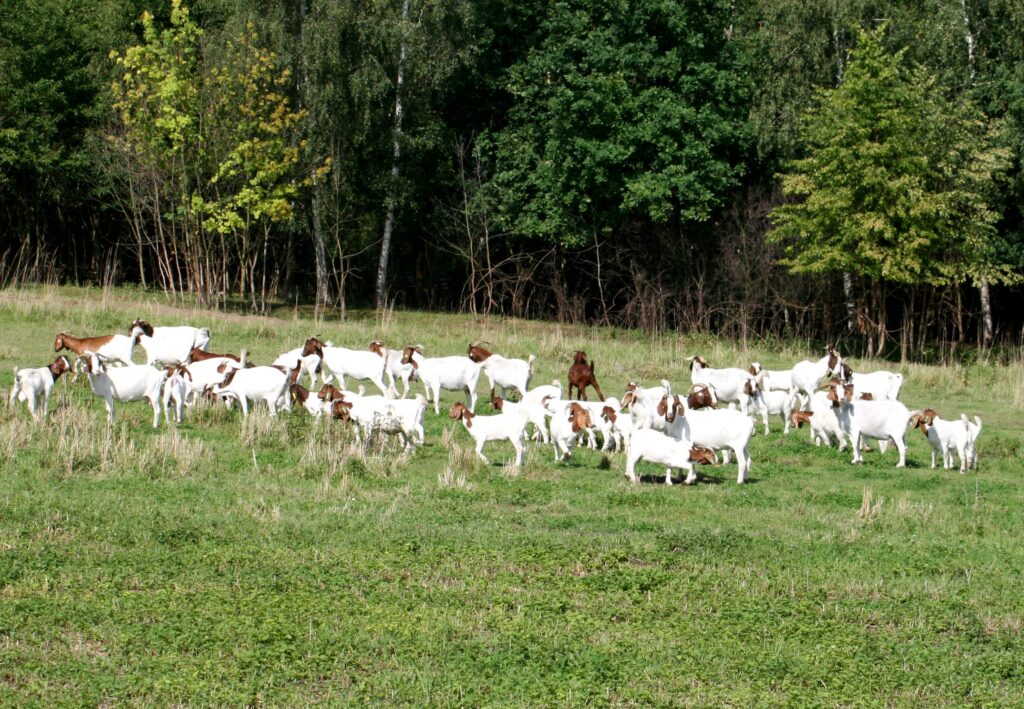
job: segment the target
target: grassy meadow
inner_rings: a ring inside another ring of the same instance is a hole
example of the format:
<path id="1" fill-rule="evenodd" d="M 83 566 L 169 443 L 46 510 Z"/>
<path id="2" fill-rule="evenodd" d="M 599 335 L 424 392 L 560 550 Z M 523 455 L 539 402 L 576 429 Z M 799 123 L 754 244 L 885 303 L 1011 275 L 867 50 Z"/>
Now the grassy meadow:
<path id="1" fill-rule="evenodd" d="M 984 418 L 977 474 L 929 468 L 929 446 L 918 431 L 909 433 L 908 469 L 895 469 L 896 453 L 867 453 L 864 466 L 851 466 L 849 453 L 811 445 L 806 429 L 783 438 L 780 424 L 752 441 L 751 483 L 737 486 L 735 464 L 705 469 L 698 485 L 669 487 L 653 482 L 662 468 L 643 464 L 649 482 L 634 486 L 623 477 L 624 457 L 580 449 L 569 464 L 554 464 L 551 448 L 534 445 L 517 471 L 508 443 L 487 444 L 491 467 L 476 462 L 468 433 L 427 409 L 427 445 L 403 457 L 395 441 L 362 451 L 342 424 L 316 423 L 300 409 L 273 419 L 212 406 L 187 411 L 185 423 L 152 431 L 147 403 L 120 404 L 112 428 L 84 376 L 58 382 L 45 425 L 33 424 L 23 404 L 0 413 L 0 706 L 185 704 L 248 705 L 371 704 L 508 706 L 655 705 L 1007 706 L 1024 704 L 1024 488 L 1022 481 L 1024 366 L 976 365 L 959 369 L 852 360 L 857 369 L 896 368 L 906 376 L 902 397 L 910 409 L 932 406 L 948 419 L 963 412 Z M 363 348 L 375 336 L 394 346 L 422 342 L 428 355 L 464 353 L 469 339 L 485 339 L 506 356 L 538 355 L 534 385 L 563 378 L 575 348 L 588 350 L 606 395 L 620 396 L 626 381 L 689 383 L 686 355 L 702 354 L 712 366 L 745 365 L 755 359 L 774 369 L 817 355 L 824 343 L 772 344 L 746 350 L 712 339 L 456 315 L 356 312 L 345 322 L 317 322 L 289 309 L 269 319 L 172 307 L 160 296 L 128 290 L 62 288 L 0 290 L 0 381 L 6 398 L 14 367 L 50 363 L 55 334 L 126 333 L 132 319 L 211 327 L 213 351 L 247 349 L 262 364 L 316 332 L 340 345 Z"/>

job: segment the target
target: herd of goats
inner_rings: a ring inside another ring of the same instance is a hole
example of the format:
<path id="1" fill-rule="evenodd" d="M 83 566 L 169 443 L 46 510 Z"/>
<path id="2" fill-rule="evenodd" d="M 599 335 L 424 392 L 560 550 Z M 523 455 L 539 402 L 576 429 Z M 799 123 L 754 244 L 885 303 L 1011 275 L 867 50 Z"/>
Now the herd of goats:
<path id="1" fill-rule="evenodd" d="M 353 424 L 357 441 L 382 433 L 399 435 L 408 450 L 424 441 L 423 418 L 430 402 L 439 416 L 441 390 L 464 391 L 468 399 L 452 404 L 448 417 L 460 421 L 474 441 L 477 455 L 487 465 L 483 450 L 487 441 L 509 441 L 516 452 L 515 465 L 522 465 L 528 426 L 533 439 L 554 447 L 555 461 L 567 459 L 584 434 L 591 449 L 601 434 L 603 450 L 625 450 L 627 478 L 637 482 L 636 463 L 642 460 L 666 467 L 665 483 L 672 484 L 673 469 L 687 472 L 686 484 L 696 481 L 694 463 L 730 463 L 730 454 L 736 455 L 739 484 L 748 478 L 751 463 L 748 447 L 758 415 L 767 435 L 771 416 L 780 415 L 785 431 L 808 424 L 815 444 L 851 446 L 854 463 L 862 462 L 863 438 L 877 439 L 882 453 L 891 441 L 899 453 L 898 467 L 905 466 L 907 429 L 920 428 L 932 447 L 932 468 L 941 453 L 944 468 L 952 468 L 957 455 L 961 473 L 976 466 L 980 417 L 944 420 L 932 409 L 910 411 L 898 398 L 903 376 L 889 371 L 854 372 L 832 345 L 821 359 L 801 361 L 788 370 L 766 370 L 755 362 L 748 368 L 711 368 L 701 356 L 690 357 L 692 385 L 684 395 L 674 394 L 668 380 L 646 389 L 630 381 L 621 400 L 603 395 L 586 352 L 576 352 L 568 373 L 567 399 L 559 381 L 529 389 L 535 359 L 510 359 L 471 342 L 466 356 L 425 357 L 419 345 L 393 350 L 374 340 L 367 350 L 346 349 L 314 337 L 265 366 L 252 366 L 244 349 L 240 355 L 208 353 L 209 329 L 184 326 L 156 327 L 135 319 L 128 333 L 78 339 L 64 332 L 56 337 L 54 351 L 68 350 L 78 355 L 74 366 L 65 354 L 44 367 L 16 369 L 8 404 L 25 401 L 34 419 L 46 418 L 53 383 L 66 371 L 85 372 L 94 394 L 104 400 L 109 422 L 114 420 L 116 401 L 148 400 L 153 410 L 153 427 L 158 427 L 161 416 L 181 422 L 183 408 L 204 399 L 237 402 L 245 417 L 254 403 L 265 402 L 271 414 L 298 404 L 314 416 L 342 419 Z M 477 415 L 477 384 L 482 370 L 488 377 L 493 415 Z M 345 390 L 345 378 L 372 382 L 381 394 Z M 422 382 L 426 394 L 407 398 L 413 380 Z M 147 353 L 145 365 L 132 362 L 137 344 Z M 587 401 L 587 388 L 593 388 L 601 401 Z M 319 373 L 323 386 L 314 394 Z"/>

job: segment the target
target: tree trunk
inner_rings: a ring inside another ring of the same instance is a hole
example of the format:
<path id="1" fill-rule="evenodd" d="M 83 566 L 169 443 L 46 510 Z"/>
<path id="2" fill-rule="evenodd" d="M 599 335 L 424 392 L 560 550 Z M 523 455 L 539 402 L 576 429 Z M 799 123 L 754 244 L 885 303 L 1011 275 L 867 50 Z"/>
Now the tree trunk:
<path id="1" fill-rule="evenodd" d="M 316 171 L 312 170 L 313 183 L 310 194 L 313 232 L 316 286 L 316 311 L 318 318 L 330 302 L 330 286 L 321 221 L 319 196 L 319 189 L 316 183 Z M 299 34 L 300 52 L 300 63 L 301 81 L 304 91 L 308 95 L 309 89 L 308 82 L 307 61 L 305 49 L 305 35 L 307 11 L 307 0 L 302 0 L 300 4 L 300 15 L 301 25 Z"/>
<path id="2" fill-rule="evenodd" d="M 402 92 L 404 69 L 406 58 L 406 35 L 409 10 L 409 0 L 403 0 L 402 22 L 399 59 L 396 86 L 395 113 L 395 125 L 393 139 L 393 158 L 387 204 L 387 212 L 384 226 L 376 284 L 375 303 L 378 310 L 386 306 L 387 288 L 387 270 L 391 247 L 392 233 L 396 208 L 400 157 L 402 109 Z"/>
<path id="3" fill-rule="evenodd" d="M 847 315 L 847 325 L 848 331 L 852 334 L 854 333 L 856 324 L 856 304 L 853 287 L 853 278 L 851 272 L 842 272 L 844 297 Z"/>
<path id="4" fill-rule="evenodd" d="M 981 346 L 986 349 L 991 346 L 994 334 L 994 330 L 990 294 L 989 283 L 987 277 L 983 277 L 979 288 L 981 301 L 982 319 Z"/>

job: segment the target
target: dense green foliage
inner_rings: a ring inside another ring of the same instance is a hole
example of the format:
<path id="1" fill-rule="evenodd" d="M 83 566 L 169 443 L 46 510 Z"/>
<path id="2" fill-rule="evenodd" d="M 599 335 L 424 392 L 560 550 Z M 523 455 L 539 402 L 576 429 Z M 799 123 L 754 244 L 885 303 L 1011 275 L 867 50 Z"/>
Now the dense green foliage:
<path id="1" fill-rule="evenodd" d="M 519 474 L 501 468 L 512 448 L 490 443 L 491 467 L 467 460 L 468 434 L 429 412 L 426 445 L 404 460 L 392 446 L 364 455 L 351 448 L 343 426 L 317 426 L 302 412 L 240 423 L 239 414 L 218 406 L 190 412 L 183 425 L 152 432 L 145 403 L 123 404 L 110 430 L 85 380 L 60 380 L 47 426 L 32 425 L 23 406 L 0 413 L 0 641 L 0 703 L 7 705 L 524 705 L 1017 705 L 1022 695 L 1022 493 L 1021 366 L 905 367 L 904 398 L 911 407 L 933 405 L 948 417 L 964 411 L 984 417 L 979 473 L 931 470 L 923 436 L 911 432 L 908 469 L 896 470 L 894 453 L 867 453 L 864 466 L 850 466 L 848 452 L 813 447 L 805 432 L 755 436 L 751 484 L 737 486 L 733 465 L 704 469 L 699 485 L 665 487 L 656 466 L 642 465 L 645 484 L 626 483 L 622 456 L 578 450 L 573 463 L 553 465 L 550 447 L 535 446 Z M 360 311 L 345 323 L 323 324 L 298 313 L 282 318 L 242 317 L 168 306 L 139 293 L 61 288 L 0 292 L 0 326 L 18 346 L 0 345 L 0 389 L 11 385 L 11 366 L 46 362 L 58 328 L 78 333 L 120 331 L 134 318 L 209 325 L 217 351 L 250 347 L 257 362 L 265 362 L 313 331 L 355 348 L 380 335 L 390 342 L 422 341 L 431 353 L 462 353 L 470 331 L 509 355 L 537 354 L 537 382 L 563 376 L 572 351 L 583 343 L 597 361 L 605 393 L 620 393 L 627 379 L 668 377 L 677 388 L 689 380 L 684 355 L 702 352 L 717 365 L 787 365 L 810 354 L 803 347 L 744 350 L 699 336 L 651 338 L 635 332 L 399 311 L 382 321 Z"/>
<path id="2" fill-rule="evenodd" d="M 658 329 L 676 327 L 759 335 L 823 337 L 870 313 L 891 310 L 882 340 L 970 341 L 981 303 L 975 285 L 991 282 L 995 327 L 1009 338 L 1021 325 L 1018 288 L 997 285 L 1024 267 L 1024 50 L 1024 11 L 1013 0 L 947 2 L 795 0 L 502 3 L 491 0 L 411 0 L 405 21 L 402 0 L 196 1 L 187 6 L 167 0 L 12 1 L 0 9 L 0 253 L 5 254 L 0 280 L 129 281 L 197 295 L 213 305 L 243 297 L 254 308 L 315 297 L 327 308 L 370 298 L 385 225 L 394 233 L 388 293 L 400 303 L 607 322 Z M 848 153 L 870 121 L 885 118 L 895 130 L 888 155 L 857 163 L 829 205 L 815 205 L 807 185 L 783 194 L 779 172 L 826 159 L 820 148 L 827 132 L 843 135 Z M 789 198 L 845 223 L 843 240 L 856 240 L 863 257 L 817 274 L 820 241 L 839 232 L 793 225 L 792 253 L 766 241 L 770 213 Z M 856 65 L 862 43 L 871 36 L 881 57 L 898 57 L 898 81 Z M 885 116 L 858 104 L 856 95 L 890 98 Z M 895 216 L 917 192 L 928 196 L 909 218 Z M 157 50 L 177 32 L 184 45 Z M 839 272 L 854 276 L 844 297 Z M 247 66 L 261 72 L 245 87 Z"/>
<path id="3" fill-rule="evenodd" d="M 999 272 L 992 243 L 997 215 L 988 205 L 994 177 L 1006 169 L 1007 157 L 991 127 L 967 97 L 953 98 L 938 89 L 930 76 L 903 64 L 901 54 L 889 54 L 882 45 L 885 27 L 871 33 L 861 32 L 841 86 L 818 93 L 818 104 L 805 115 L 808 157 L 795 161 L 782 179 L 784 194 L 798 199 L 773 211 L 778 227 L 769 238 L 786 243 L 787 264 L 800 273 L 850 272 L 875 279 L 911 284 L 957 282 L 987 274 L 994 279 Z"/>

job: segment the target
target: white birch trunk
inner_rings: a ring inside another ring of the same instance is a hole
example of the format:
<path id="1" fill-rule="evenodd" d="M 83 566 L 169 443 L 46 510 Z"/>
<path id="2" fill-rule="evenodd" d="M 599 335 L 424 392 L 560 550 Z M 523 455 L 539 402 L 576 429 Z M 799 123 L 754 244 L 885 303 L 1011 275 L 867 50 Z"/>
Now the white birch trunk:
<path id="1" fill-rule="evenodd" d="M 393 159 L 387 204 L 387 211 L 382 239 L 381 250 L 376 284 L 375 303 L 378 310 L 386 305 L 387 285 L 387 270 L 391 247 L 392 235 L 397 199 L 397 188 L 399 175 L 402 111 L 402 92 L 404 69 L 406 58 L 406 29 L 409 11 L 409 0 L 404 0 L 403 4 L 399 62 L 397 74 L 395 108 L 395 126 L 393 140 Z"/>

